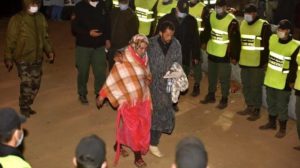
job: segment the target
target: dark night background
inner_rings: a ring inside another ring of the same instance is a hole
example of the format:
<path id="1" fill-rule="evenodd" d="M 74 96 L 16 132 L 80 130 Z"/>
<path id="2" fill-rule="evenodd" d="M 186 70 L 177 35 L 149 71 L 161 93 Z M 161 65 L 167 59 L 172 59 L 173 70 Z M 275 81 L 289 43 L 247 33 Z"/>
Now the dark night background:
<path id="1" fill-rule="evenodd" d="M 4 17 L 5 15 L 5 17 L 10 16 L 16 13 L 22 9 L 22 0 L 0 0 L 0 17 Z"/>

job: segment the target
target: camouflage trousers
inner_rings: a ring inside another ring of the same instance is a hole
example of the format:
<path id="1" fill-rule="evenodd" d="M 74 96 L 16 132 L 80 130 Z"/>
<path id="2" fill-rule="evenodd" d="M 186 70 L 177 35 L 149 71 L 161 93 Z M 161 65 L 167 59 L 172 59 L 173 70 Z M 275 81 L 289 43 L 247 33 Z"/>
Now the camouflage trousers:
<path id="1" fill-rule="evenodd" d="M 32 105 L 35 98 L 39 90 L 41 81 L 42 71 L 42 61 L 37 61 L 39 62 L 30 63 L 26 63 L 20 62 L 16 63 L 19 79 L 20 77 L 20 91 L 19 102 L 20 110 L 23 111 L 29 110 L 31 105 Z"/>

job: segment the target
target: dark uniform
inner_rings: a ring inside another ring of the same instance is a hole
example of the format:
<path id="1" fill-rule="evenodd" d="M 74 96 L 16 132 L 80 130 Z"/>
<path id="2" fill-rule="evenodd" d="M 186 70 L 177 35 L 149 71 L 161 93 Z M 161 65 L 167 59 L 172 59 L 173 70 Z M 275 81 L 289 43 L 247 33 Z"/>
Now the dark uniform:
<path id="1" fill-rule="evenodd" d="M 241 76 L 243 87 L 243 92 L 245 100 L 247 107 L 246 109 L 238 112 L 238 114 L 243 115 L 251 115 L 247 119 L 251 121 L 257 120 L 260 116 L 260 109 L 262 105 L 262 88 L 263 84 L 265 67 L 268 60 L 269 50 L 268 46 L 269 42 L 269 38 L 272 33 L 271 28 L 267 21 L 260 19 L 257 15 L 257 7 L 251 4 L 246 7 L 245 12 L 245 18 L 242 22 L 240 27 L 241 37 L 241 42 L 242 48 L 241 50 L 239 64 L 241 68 Z M 256 12 L 256 18 L 251 14 Z"/>
<path id="2" fill-rule="evenodd" d="M 291 85 L 294 81 L 295 77 L 295 73 L 290 73 L 292 70 L 291 62 L 295 62 L 296 58 L 299 53 L 300 44 L 293 39 L 291 34 L 284 35 L 283 37 L 280 37 L 282 32 L 289 30 L 290 34 L 292 30 L 292 24 L 287 20 L 283 20 L 279 22 L 278 35 L 271 35 L 269 42 L 269 48 L 270 52 L 269 57 L 268 64 L 264 80 L 264 85 L 266 86 L 267 98 L 268 109 L 269 115 L 269 122 L 266 124 L 261 126 L 260 129 L 264 130 L 269 129 L 276 129 L 276 119 L 278 116 L 280 128 L 276 135 L 277 138 L 281 138 L 285 136 L 286 132 L 286 126 L 288 118 L 288 106 L 291 93 Z"/>
<path id="3" fill-rule="evenodd" d="M 113 58 L 117 51 L 127 46 L 129 41 L 134 35 L 138 34 L 138 30 L 139 24 L 138 18 L 134 11 L 128 6 L 128 8 L 126 9 L 122 9 L 119 7 L 114 7 L 111 12 L 110 14 L 111 22 L 111 47 L 108 54 L 109 68 L 110 70 L 113 66 L 114 62 Z"/>
<path id="4" fill-rule="evenodd" d="M 204 31 L 201 35 L 201 43 L 207 43 L 208 63 L 208 80 L 209 82 L 208 93 L 205 98 L 201 103 L 206 104 L 215 102 L 215 94 L 217 87 L 218 77 L 220 80 L 221 86 L 222 98 L 218 106 L 216 106 L 220 109 L 227 108 L 230 85 L 231 71 L 231 67 L 230 63 L 232 60 L 235 64 L 238 61 L 240 52 L 240 37 L 239 26 L 238 22 L 233 15 L 225 11 L 219 15 L 215 10 L 210 15 L 209 19 L 205 21 L 205 27 Z M 222 8 L 226 7 L 226 0 L 221 0 L 217 2 L 217 7 Z"/>
<path id="5" fill-rule="evenodd" d="M 206 20 L 207 17 L 209 17 L 209 10 L 208 6 L 207 6 L 199 0 L 193 0 L 195 1 L 190 1 L 189 14 L 195 17 L 197 21 L 198 25 L 198 29 L 200 34 L 204 31 L 204 22 L 202 21 Z M 193 62 L 193 66 L 194 80 L 195 83 L 194 84 L 192 95 L 194 97 L 198 96 L 200 93 L 200 82 L 202 78 L 202 62 L 196 62 L 198 63 Z M 201 53 L 201 51 L 202 49 L 199 48 Z"/>
<path id="6" fill-rule="evenodd" d="M 29 7 L 32 3 L 37 5 L 37 1 L 33 0 L 23 0 L 24 10 L 18 13 L 11 18 L 8 26 L 6 42 L 5 55 L 4 57 L 6 65 L 9 70 L 12 68 L 12 60 L 16 64 L 18 71 L 18 75 L 20 79 L 20 91 L 19 104 L 21 113 L 29 118 L 29 115 L 36 113 L 29 107 L 32 105 L 40 87 L 41 78 L 42 74 L 42 67 L 43 55 L 45 51 L 51 58 L 53 63 L 54 59 L 51 45 L 50 44 L 47 29 L 47 22 L 44 16 L 40 12 L 32 13 L 28 12 Z"/>
<path id="7" fill-rule="evenodd" d="M 88 103 L 87 96 L 87 85 L 89 74 L 89 70 L 91 65 L 93 71 L 94 77 L 94 92 L 97 97 L 99 91 L 105 81 L 106 77 L 106 63 L 105 48 L 110 39 L 110 22 L 109 15 L 110 9 L 108 9 L 106 2 L 103 0 L 99 0 L 97 4 L 94 6 L 88 1 L 82 1 L 76 4 L 75 9 L 75 18 L 72 23 L 72 31 L 76 39 L 76 67 L 78 71 L 77 82 L 77 90 L 81 103 L 86 104 Z M 102 33 L 100 36 L 94 37 L 91 36 L 91 31 L 96 31 L 97 29 L 97 33 Z"/>

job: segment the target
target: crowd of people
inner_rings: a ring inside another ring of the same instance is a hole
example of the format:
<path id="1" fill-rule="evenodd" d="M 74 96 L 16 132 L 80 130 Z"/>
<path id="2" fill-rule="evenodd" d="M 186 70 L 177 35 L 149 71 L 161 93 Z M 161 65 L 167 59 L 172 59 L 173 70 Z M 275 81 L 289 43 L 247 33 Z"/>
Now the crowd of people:
<path id="1" fill-rule="evenodd" d="M 277 119 L 280 127 L 275 137 L 280 138 L 285 137 L 288 118 L 288 105 L 292 89 L 295 89 L 297 125 L 298 135 L 300 141 L 300 42 L 293 38 L 294 27 L 290 21 L 286 19 L 281 20 L 274 35 L 268 21 L 259 17 L 257 5 L 253 4 L 248 4 L 243 11 L 244 17 L 240 23 L 229 7 L 226 0 L 217 0 L 214 9 L 199 0 L 120 0 L 109 3 L 105 0 L 82 0 L 76 4 L 71 22 L 72 32 L 76 39 L 75 56 L 75 65 L 77 69 L 77 92 L 79 100 L 83 105 L 89 104 L 87 86 L 90 66 L 94 76 L 94 91 L 97 107 L 100 109 L 104 103 L 109 102 L 118 112 L 116 123 L 117 134 L 114 149 L 116 153 L 115 164 L 120 156 L 127 157 L 129 152 L 123 146 L 129 147 L 134 153 L 134 163 L 138 168 L 146 167 L 146 163 L 142 158 L 148 151 L 159 158 L 164 156 L 158 147 L 162 134 L 172 134 L 175 126 L 175 112 L 179 110 L 177 105 L 180 92 L 184 92 L 188 86 L 187 78 L 192 74 L 194 78 L 191 96 L 196 98 L 200 93 L 200 85 L 202 72 L 203 52 L 207 51 L 208 59 L 208 92 L 200 104 L 216 103 L 215 93 L 220 82 L 222 96 L 216 108 L 222 110 L 228 107 L 231 72 L 231 65 L 240 65 L 243 92 L 246 108 L 236 113 L 240 115 L 249 115 L 248 120 L 255 121 L 261 117 L 260 111 L 262 104 L 262 87 L 266 87 L 269 121 L 258 128 L 262 130 L 277 129 Z M 0 109 L 0 164 L 5 168 L 12 164 L 17 163 L 26 167 L 31 167 L 23 159 L 22 154 L 15 148 L 21 144 L 24 135 L 21 125 L 26 119 L 37 113 L 31 107 L 40 87 L 42 72 L 43 53 L 47 54 L 47 62 L 54 64 L 55 56 L 47 31 L 47 22 L 44 16 L 38 11 L 40 6 L 38 0 L 23 0 L 24 9 L 11 18 L 8 26 L 4 62 L 9 72 L 16 65 L 20 82 L 20 93 L 19 102 L 21 117 L 11 108 Z M 106 151 L 104 141 L 95 135 L 91 135 L 82 139 L 76 149 L 74 165 L 78 167 L 98 168 L 107 166 L 105 155 Z M 207 166 L 207 154 L 201 141 L 194 137 L 190 137 L 179 143 L 176 149 L 176 160 L 172 167 L 198 168 Z M 295 150 L 300 150 L 300 146 L 296 146 Z"/>

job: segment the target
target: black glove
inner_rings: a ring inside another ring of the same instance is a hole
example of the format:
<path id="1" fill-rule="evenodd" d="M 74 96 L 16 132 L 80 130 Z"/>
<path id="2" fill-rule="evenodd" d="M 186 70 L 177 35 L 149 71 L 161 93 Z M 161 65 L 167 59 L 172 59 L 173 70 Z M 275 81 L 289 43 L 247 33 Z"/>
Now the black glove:
<path id="1" fill-rule="evenodd" d="M 6 69 L 7 67 L 8 72 L 10 72 L 12 70 L 13 66 L 13 61 L 11 60 L 5 59 L 4 62 Z"/>

